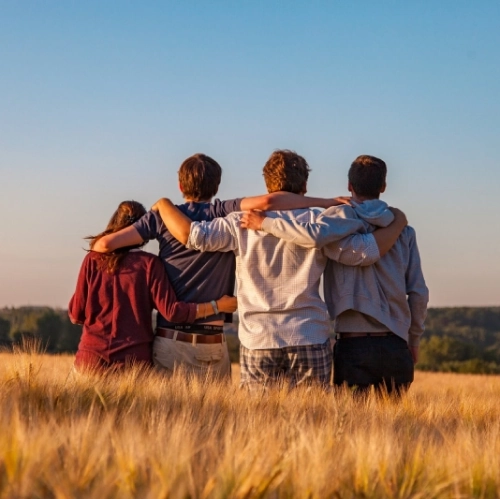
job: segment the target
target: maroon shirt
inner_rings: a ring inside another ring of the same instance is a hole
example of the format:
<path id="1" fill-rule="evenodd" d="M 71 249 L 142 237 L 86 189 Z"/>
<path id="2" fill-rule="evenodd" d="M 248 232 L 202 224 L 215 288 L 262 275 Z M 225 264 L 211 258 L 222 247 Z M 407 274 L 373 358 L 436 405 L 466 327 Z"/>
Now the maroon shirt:
<path id="1" fill-rule="evenodd" d="M 192 323 L 196 315 L 196 304 L 179 302 L 165 272 L 162 262 L 157 256 L 141 251 L 130 251 L 124 258 L 114 275 L 100 268 L 100 253 L 89 252 L 82 263 L 75 292 L 69 304 L 68 315 L 73 322 L 83 324 L 83 331 L 77 354 L 76 365 L 105 366 L 112 363 L 124 363 L 127 359 L 150 363 L 152 359 L 153 328 L 152 323 L 152 312 L 155 308 L 168 320 L 179 323 Z"/>

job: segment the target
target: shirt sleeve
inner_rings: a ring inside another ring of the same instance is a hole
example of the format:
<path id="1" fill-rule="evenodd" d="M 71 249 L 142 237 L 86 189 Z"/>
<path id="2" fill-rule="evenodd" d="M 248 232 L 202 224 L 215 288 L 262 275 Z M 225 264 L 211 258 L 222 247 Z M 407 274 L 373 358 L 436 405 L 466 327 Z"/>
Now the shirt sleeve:
<path id="1" fill-rule="evenodd" d="M 409 261 L 406 273 L 406 293 L 411 315 L 411 323 L 409 333 L 409 346 L 418 346 L 422 335 L 424 331 L 424 324 L 427 313 L 427 307 L 429 299 L 429 291 L 426 285 L 422 271 L 421 262 L 414 229 L 408 226 L 406 229 L 409 235 Z"/>
<path id="2" fill-rule="evenodd" d="M 72 323 L 77 324 L 83 324 L 85 321 L 85 313 L 88 295 L 88 288 L 87 271 L 89 263 L 89 257 L 88 254 L 82 263 L 79 273 L 75 292 L 70 301 L 68 308 L 68 315 Z"/>
<path id="3" fill-rule="evenodd" d="M 224 217 L 233 212 L 241 211 L 241 198 L 236 198 L 238 199 L 233 199 L 224 201 L 218 200 L 220 199 L 215 199 L 212 206 L 213 212 L 213 217 L 216 218 L 220 217 Z"/>
<path id="4" fill-rule="evenodd" d="M 288 220 L 281 218 L 265 218 L 262 225 L 263 230 L 277 237 L 306 248 L 321 248 L 329 244 L 340 240 L 354 233 L 361 232 L 366 232 L 363 222 L 359 219 L 350 216 L 349 207 L 332 207 L 326 210 L 318 216 L 314 222 L 301 222 L 294 220 Z"/>
<path id="5" fill-rule="evenodd" d="M 196 316 L 196 304 L 178 301 L 174 290 L 169 280 L 163 265 L 160 259 L 155 257 L 152 260 L 149 279 L 149 285 L 152 301 L 157 309 L 163 317 L 172 322 L 185 323 L 193 323 Z"/>
<path id="6" fill-rule="evenodd" d="M 339 241 L 324 246 L 322 250 L 325 256 L 332 260 L 348 266 L 367 266 L 372 264 L 380 259 L 379 249 L 373 234 L 357 234 L 351 235 Z"/>
<path id="7" fill-rule="evenodd" d="M 217 218 L 211 221 L 193 222 L 190 227 L 190 233 L 186 247 L 200 251 L 220 251 L 224 252 L 231 251 L 237 251 L 238 247 L 238 239 L 234 229 L 233 220 L 232 216 L 225 218 Z"/>
<path id="8" fill-rule="evenodd" d="M 158 213 L 153 211 L 148 211 L 143 217 L 133 224 L 133 226 L 138 232 L 142 239 L 146 242 L 157 238 L 161 231 L 161 227 L 163 223 Z"/>

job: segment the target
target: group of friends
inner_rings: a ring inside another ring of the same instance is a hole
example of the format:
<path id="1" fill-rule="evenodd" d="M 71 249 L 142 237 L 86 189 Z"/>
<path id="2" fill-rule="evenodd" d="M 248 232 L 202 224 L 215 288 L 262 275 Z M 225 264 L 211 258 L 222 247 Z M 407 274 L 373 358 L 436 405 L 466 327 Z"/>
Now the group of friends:
<path id="1" fill-rule="evenodd" d="M 103 232 L 89 238 L 89 250 L 83 261 L 68 312 L 71 320 L 84 326 L 75 361 L 76 371 L 115 371 L 136 364 L 150 365 L 170 373 L 181 367 L 189 373 L 223 379 L 231 376 L 231 366 L 223 324 L 232 321 L 232 314 L 238 307 L 240 350 L 240 386 L 253 389 L 285 382 L 291 387 L 304 384 L 318 384 L 329 388 L 333 376 L 334 385 L 346 385 L 364 393 L 372 387 L 398 395 L 412 384 L 427 310 L 428 290 L 424 280 L 415 232 L 400 210 L 390 207 L 379 198 L 386 188 L 387 167 L 383 160 L 365 154 L 355 159 L 347 172 L 350 197 L 316 198 L 305 196 L 310 169 L 304 157 L 286 149 L 273 152 L 262 169 L 268 194 L 222 201 L 215 198 L 223 174 L 220 165 L 208 155 L 196 154 L 186 159 L 179 168 L 179 187 L 186 202 L 178 206 L 163 197 L 148 211 L 137 201 L 122 201 Z M 154 238 L 159 242 L 159 258 L 139 249 Z M 320 294 L 320 281 L 323 276 L 324 301 Z M 158 311 L 153 329 L 152 310 Z M 332 323 L 335 337 L 332 355 Z"/>

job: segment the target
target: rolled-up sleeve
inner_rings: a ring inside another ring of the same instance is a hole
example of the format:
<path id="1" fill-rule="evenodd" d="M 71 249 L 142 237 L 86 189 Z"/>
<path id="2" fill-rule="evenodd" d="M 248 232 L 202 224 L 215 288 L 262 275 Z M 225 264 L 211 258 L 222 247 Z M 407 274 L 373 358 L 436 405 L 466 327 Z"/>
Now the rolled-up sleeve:
<path id="1" fill-rule="evenodd" d="M 190 227 L 190 231 L 186 247 L 200 251 L 218 251 L 225 252 L 238 250 L 238 240 L 234 230 L 233 224 L 237 222 L 232 215 L 225 218 L 218 218 L 211 221 L 193 222 Z"/>

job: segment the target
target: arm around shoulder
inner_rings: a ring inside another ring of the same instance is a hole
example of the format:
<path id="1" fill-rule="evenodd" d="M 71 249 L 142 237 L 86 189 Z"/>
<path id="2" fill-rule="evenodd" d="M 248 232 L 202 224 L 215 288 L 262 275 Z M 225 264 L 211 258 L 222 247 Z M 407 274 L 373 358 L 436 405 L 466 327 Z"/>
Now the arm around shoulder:
<path id="1" fill-rule="evenodd" d="M 104 253 L 112 252 L 119 248 L 134 246 L 142 244 L 144 240 L 134 226 L 129 226 L 119 231 L 105 236 L 104 236 L 97 240 L 91 249 L 97 252 Z"/>
<path id="2" fill-rule="evenodd" d="M 158 212 L 163 222 L 171 234 L 180 242 L 186 246 L 189 236 L 191 223 L 192 221 L 185 215 L 167 198 L 162 198 L 153 205 L 152 210 Z"/>
<path id="3" fill-rule="evenodd" d="M 393 246 L 399 237 L 401 233 L 407 225 L 407 220 L 405 214 L 398 209 L 392 207 L 390 208 L 394 215 L 394 221 L 389 226 L 382 228 L 376 230 L 372 233 L 376 241 L 379 251 L 381 257 L 385 255 Z"/>
<path id="4" fill-rule="evenodd" d="M 262 221 L 261 229 L 275 236 L 295 244 L 308 248 L 322 248 L 326 245 L 339 241 L 348 236 L 357 232 L 364 231 L 364 224 L 360 219 L 352 218 L 345 215 L 351 208 L 347 206 L 341 207 L 332 207 L 322 213 L 310 212 L 315 219 L 311 222 L 300 222 L 296 220 L 286 220 L 282 218 L 267 218 Z"/>
<path id="5" fill-rule="evenodd" d="M 322 198 L 311 197 L 284 191 L 279 191 L 258 196 L 242 198 L 240 207 L 242 211 L 255 210 L 289 210 L 313 207 L 327 208 L 347 203 L 349 203 L 350 197 Z"/>
<path id="6" fill-rule="evenodd" d="M 208 251 L 213 252 L 218 251 L 225 252 L 237 250 L 238 246 L 238 237 L 236 233 L 235 226 L 239 224 L 239 214 L 230 214 L 226 217 L 222 218 L 216 218 L 210 221 L 193 222 L 188 237 L 186 247 L 199 251 Z"/>

